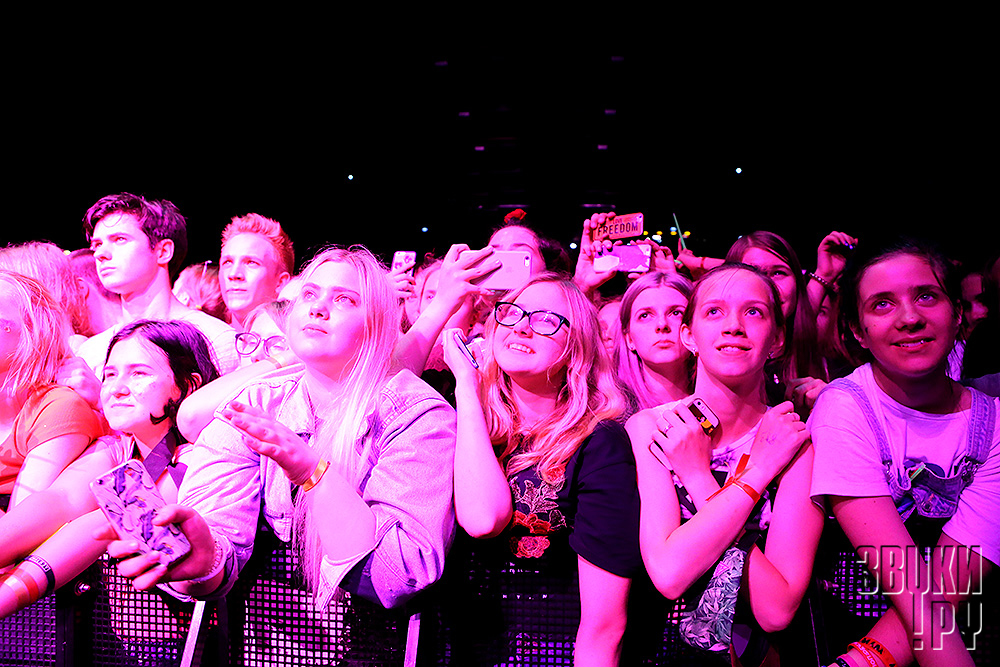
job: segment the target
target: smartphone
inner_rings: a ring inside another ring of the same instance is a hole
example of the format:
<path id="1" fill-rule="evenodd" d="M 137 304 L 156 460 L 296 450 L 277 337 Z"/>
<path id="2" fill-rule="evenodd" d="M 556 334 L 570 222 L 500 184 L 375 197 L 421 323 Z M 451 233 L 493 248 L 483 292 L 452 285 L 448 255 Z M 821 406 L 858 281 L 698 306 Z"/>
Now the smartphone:
<path id="1" fill-rule="evenodd" d="M 594 233 L 594 240 L 602 240 L 607 237 L 614 240 L 642 236 L 644 231 L 644 217 L 642 213 L 631 213 L 627 214 L 616 215 L 597 228 Z"/>
<path id="2" fill-rule="evenodd" d="M 707 435 L 711 435 L 718 427 L 720 422 L 718 418 L 715 414 L 702 399 L 695 397 L 689 406 L 689 408 L 694 416 L 698 419 L 700 424 Z"/>
<path id="3" fill-rule="evenodd" d="M 159 509 L 166 505 L 154 482 L 143 464 L 137 460 L 129 460 L 95 479 L 91 484 L 91 489 L 101 509 L 122 540 L 134 539 L 139 545 L 140 552 L 144 554 L 154 551 L 160 553 L 160 564 L 167 565 L 181 558 L 190 551 L 190 544 L 176 524 L 154 526 L 152 520 Z"/>
<path id="4" fill-rule="evenodd" d="M 610 271 L 633 273 L 643 273 L 649 271 L 652 257 L 652 246 L 644 243 L 633 245 L 621 245 L 612 247 L 609 253 L 594 258 L 594 270 L 599 272 Z"/>
<path id="5" fill-rule="evenodd" d="M 396 251 L 393 256 L 391 268 L 393 270 L 398 269 L 408 264 L 415 262 L 416 256 L 416 251 Z M 408 270 L 410 275 L 413 275 L 415 266 L 415 265 Z"/>
<path id="6" fill-rule="evenodd" d="M 459 333 L 455 332 L 454 338 L 460 349 L 475 369 L 480 367 L 478 363 Z"/>
<path id="7" fill-rule="evenodd" d="M 529 280 L 531 269 L 529 252 L 520 250 L 508 251 L 497 250 L 481 261 L 492 261 L 499 259 L 502 265 L 497 269 L 485 275 L 469 281 L 481 287 L 497 291 L 507 291 L 519 287 Z"/>

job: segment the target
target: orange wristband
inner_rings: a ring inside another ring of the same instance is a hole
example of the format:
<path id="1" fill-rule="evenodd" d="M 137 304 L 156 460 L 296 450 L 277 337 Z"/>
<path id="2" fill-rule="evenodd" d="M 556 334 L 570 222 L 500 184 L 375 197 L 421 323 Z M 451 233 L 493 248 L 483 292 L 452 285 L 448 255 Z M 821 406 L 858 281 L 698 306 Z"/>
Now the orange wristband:
<path id="1" fill-rule="evenodd" d="M 863 646 L 857 642 L 854 642 L 849 645 L 848 650 L 853 649 L 868 663 L 869 667 L 881 667 L 881 661 L 875 653 L 868 648 Z"/>
<path id="2" fill-rule="evenodd" d="M 305 492 L 309 491 L 318 484 L 329 466 L 328 462 L 322 459 L 308 480 L 301 485 L 302 490 Z"/>
<path id="3" fill-rule="evenodd" d="M 731 483 L 744 490 L 750 497 L 755 506 L 760 499 L 760 494 L 753 489 L 749 484 L 738 479 L 732 479 Z"/>
<path id="4" fill-rule="evenodd" d="M 873 657 L 887 667 L 896 667 L 896 661 L 887 648 L 878 641 L 866 636 L 858 642 L 854 642 L 849 645 L 849 648 L 855 648 L 858 652 L 863 654 L 866 658 Z"/>

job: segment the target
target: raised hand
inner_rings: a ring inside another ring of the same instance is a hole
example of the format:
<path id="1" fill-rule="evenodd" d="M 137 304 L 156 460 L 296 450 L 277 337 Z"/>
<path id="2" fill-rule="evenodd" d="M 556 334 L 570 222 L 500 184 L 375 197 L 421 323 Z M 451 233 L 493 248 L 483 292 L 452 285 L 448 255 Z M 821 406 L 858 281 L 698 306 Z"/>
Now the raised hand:
<path id="1" fill-rule="evenodd" d="M 611 246 L 610 240 L 595 240 L 594 236 L 597 229 L 614 218 L 615 213 L 596 213 L 584 221 L 581 236 L 580 248 L 573 280 L 585 293 L 590 294 L 614 276 L 616 271 L 595 271 L 594 266 L 594 258 L 600 254 L 600 249 Z"/>
<path id="2" fill-rule="evenodd" d="M 415 261 L 412 261 L 391 269 L 388 275 L 390 281 L 394 286 L 398 296 L 402 299 L 406 299 L 413 296 L 415 288 L 415 279 L 411 272 L 415 265 Z"/>
<path id="3" fill-rule="evenodd" d="M 803 378 L 794 378 L 787 385 L 785 395 L 786 400 L 792 401 L 795 409 L 799 415 L 808 415 L 816 401 L 817 396 L 828 383 L 820 379 L 809 377 Z"/>
<path id="4" fill-rule="evenodd" d="M 77 356 L 72 356 L 64 359 L 57 370 L 56 377 L 56 383 L 72 388 L 95 409 L 99 409 L 101 385 L 101 381 L 83 359 Z"/>
<path id="5" fill-rule="evenodd" d="M 857 245 L 858 239 L 842 232 L 832 231 L 820 242 L 817 251 L 817 262 L 816 275 L 831 283 L 836 281 L 842 272 L 846 263 L 848 253 Z"/>
<path id="6" fill-rule="evenodd" d="M 457 328 L 445 329 L 442 335 L 444 360 L 455 377 L 457 383 L 473 382 L 478 395 L 481 383 L 481 374 L 476 364 L 483 364 L 483 354 L 478 345 L 472 344 L 465 346 L 472 357 L 472 361 L 462 348 L 465 335 L 464 330 Z"/>
<path id="7" fill-rule="evenodd" d="M 243 442 L 254 451 L 275 461 L 294 484 L 300 485 L 308 480 L 316 469 L 321 457 L 299 436 L 259 408 L 234 401 L 220 411 L 221 417 L 243 434 Z"/>

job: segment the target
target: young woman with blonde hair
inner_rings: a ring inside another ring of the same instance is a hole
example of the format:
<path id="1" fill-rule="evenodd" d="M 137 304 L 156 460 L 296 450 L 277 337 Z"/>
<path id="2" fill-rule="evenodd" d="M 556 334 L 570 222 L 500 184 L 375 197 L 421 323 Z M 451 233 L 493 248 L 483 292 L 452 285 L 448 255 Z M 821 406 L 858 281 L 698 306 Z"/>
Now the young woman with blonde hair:
<path id="1" fill-rule="evenodd" d="M 180 493 L 180 503 L 159 514 L 161 522 L 179 522 L 192 544 L 192 554 L 172 570 L 160 567 L 142 555 L 123 560 L 118 569 L 143 589 L 168 580 L 181 592 L 195 596 L 226 593 L 251 554 L 260 510 L 281 540 L 294 542 L 304 573 L 322 607 L 343 589 L 387 608 L 400 605 L 439 577 L 454 531 L 451 466 L 454 448 L 454 409 L 409 371 L 393 369 L 391 356 L 399 333 L 400 303 L 383 266 L 366 248 L 330 248 L 319 253 L 301 273 L 301 288 L 287 312 L 287 342 L 300 364 L 275 370 L 252 381 L 221 408 L 216 419 L 200 432 L 195 457 Z M 132 555 L 130 544 L 116 541 L 108 550 L 114 556 Z"/>
<path id="2" fill-rule="evenodd" d="M 564 656 L 574 655 L 576 665 L 617 665 L 622 648 L 631 578 L 641 569 L 637 536 L 638 513 L 634 463 L 622 425 L 614 421 L 625 405 L 601 341 L 596 309 L 567 276 L 543 272 L 524 286 L 501 298 L 487 323 L 485 345 L 474 368 L 451 330 L 445 332 L 445 357 L 456 378 L 458 433 L 455 461 L 455 505 L 459 524 L 474 538 L 503 537 L 489 545 L 505 553 L 510 585 L 525 591 L 523 596 L 508 595 L 498 611 L 504 619 L 499 645 L 488 651 L 478 637 L 466 638 L 479 654 L 466 657 L 474 664 L 501 662 L 525 655 L 526 647 L 543 645 Z M 530 599 L 543 598 L 553 604 L 579 605 L 578 625 L 534 632 L 526 615 Z M 549 582 L 544 590 L 531 588 L 539 578 Z"/>
<path id="3" fill-rule="evenodd" d="M 47 488 L 65 467 L 80 455 L 92 440 L 104 433 L 105 427 L 99 415 L 72 389 L 55 384 L 61 364 L 72 356 L 66 334 L 69 330 L 61 306 L 41 283 L 20 274 L 0 269 L 0 492 L 11 507 L 30 494 Z"/>

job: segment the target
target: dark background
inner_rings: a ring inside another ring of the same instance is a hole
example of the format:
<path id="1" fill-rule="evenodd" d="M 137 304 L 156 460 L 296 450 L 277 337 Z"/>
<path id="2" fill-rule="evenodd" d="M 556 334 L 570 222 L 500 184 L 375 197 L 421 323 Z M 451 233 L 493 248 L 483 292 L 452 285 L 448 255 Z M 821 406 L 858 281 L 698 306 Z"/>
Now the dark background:
<path id="1" fill-rule="evenodd" d="M 279 220 L 292 236 L 300 261 L 325 243 L 363 243 L 387 260 L 394 249 L 444 252 L 452 241 L 481 246 L 510 209 L 525 208 L 529 221 L 568 244 L 578 238 L 582 221 L 595 211 L 644 212 L 648 231 L 668 231 L 676 213 L 695 253 L 721 256 L 736 237 L 755 229 L 771 229 L 792 241 L 806 267 L 813 268 L 817 243 L 832 229 L 864 237 L 908 231 L 936 237 L 959 260 L 980 264 L 1000 241 L 992 199 L 995 188 L 995 77 L 990 60 L 978 57 L 975 42 L 945 53 L 929 40 L 851 55 L 810 47 L 809 36 L 791 46 L 751 39 L 636 49 L 621 39 L 551 48 L 539 41 L 504 46 L 426 40 L 316 40 L 316 33 L 273 40 L 259 25 L 253 34 L 209 31 L 166 46 L 162 34 L 131 33 L 125 43 L 89 36 L 61 48 L 49 67 L 39 44 L 11 67 L 7 108 L 14 113 L 6 143 L 8 212 L 0 242 L 47 239 L 69 249 L 85 245 L 79 222 L 88 206 L 104 194 L 127 191 L 173 200 L 189 220 L 189 262 L 218 258 L 219 234 L 231 217 L 253 211 Z"/>

